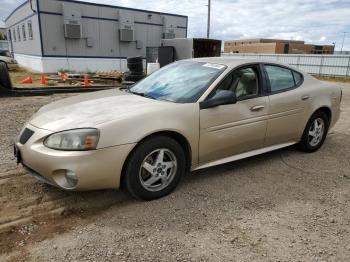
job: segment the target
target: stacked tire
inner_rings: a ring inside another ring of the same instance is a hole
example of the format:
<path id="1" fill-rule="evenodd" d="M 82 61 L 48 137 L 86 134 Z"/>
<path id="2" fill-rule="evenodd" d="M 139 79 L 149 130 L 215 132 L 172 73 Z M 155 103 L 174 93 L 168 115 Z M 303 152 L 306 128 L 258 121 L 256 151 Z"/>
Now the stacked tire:
<path id="1" fill-rule="evenodd" d="M 129 70 L 130 71 L 126 73 L 124 80 L 126 81 L 137 82 L 144 78 L 145 77 L 143 65 L 143 58 L 141 57 L 132 57 L 127 59 L 127 66 Z"/>

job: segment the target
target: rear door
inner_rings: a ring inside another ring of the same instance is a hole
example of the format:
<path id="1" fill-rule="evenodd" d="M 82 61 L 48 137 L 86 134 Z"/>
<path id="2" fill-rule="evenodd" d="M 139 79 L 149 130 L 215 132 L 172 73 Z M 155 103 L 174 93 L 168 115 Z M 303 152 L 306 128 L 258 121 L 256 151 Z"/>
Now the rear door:
<path id="1" fill-rule="evenodd" d="M 295 142 L 299 140 L 302 134 L 305 124 L 304 113 L 307 101 L 311 98 L 304 87 L 302 89 L 303 77 L 300 73 L 283 66 L 272 64 L 264 64 L 264 70 L 267 81 L 269 106 L 265 146 L 269 146 L 282 143 Z"/>
<path id="2" fill-rule="evenodd" d="M 268 107 L 268 98 L 263 95 L 263 87 L 264 83 L 259 64 L 246 66 L 236 69 L 227 75 L 209 97 L 219 90 L 230 90 L 236 93 L 238 101 L 236 104 L 223 105 L 212 108 L 204 109 L 200 110 L 200 127 L 199 160 L 200 163 L 205 163 L 231 156 L 263 147 L 266 132 Z"/>

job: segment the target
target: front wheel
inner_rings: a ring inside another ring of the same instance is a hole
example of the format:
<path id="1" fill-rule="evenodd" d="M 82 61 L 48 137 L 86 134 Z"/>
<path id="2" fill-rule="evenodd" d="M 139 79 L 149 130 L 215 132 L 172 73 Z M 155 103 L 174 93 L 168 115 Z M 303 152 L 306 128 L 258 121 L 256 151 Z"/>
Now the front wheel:
<path id="1" fill-rule="evenodd" d="M 125 167 L 123 180 L 125 189 L 135 198 L 145 200 L 151 200 L 159 198 L 172 192 L 177 186 L 185 172 L 185 156 L 182 147 L 172 138 L 164 136 L 158 136 L 149 139 L 141 143 L 131 154 Z"/>
<path id="2" fill-rule="evenodd" d="M 328 117 L 325 113 L 321 111 L 318 111 L 313 114 L 308 123 L 304 131 L 303 136 L 301 140 L 298 145 L 301 150 L 307 152 L 312 152 L 316 151 L 321 147 L 324 142 L 325 138 L 326 138 L 329 126 L 329 121 Z"/>

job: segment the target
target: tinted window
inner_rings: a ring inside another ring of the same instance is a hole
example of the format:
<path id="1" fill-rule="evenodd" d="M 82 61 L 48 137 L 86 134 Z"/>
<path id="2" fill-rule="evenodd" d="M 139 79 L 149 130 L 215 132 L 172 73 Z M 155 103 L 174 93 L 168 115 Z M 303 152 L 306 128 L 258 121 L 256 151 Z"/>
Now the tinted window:
<path id="1" fill-rule="evenodd" d="M 11 55 L 9 51 L 5 50 L 0 50 L 0 56 L 12 57 L 11 56 Z"/>
<path id="2" fill-rule="evenodd" d="M 240 98 L 254 96 L 258 94 L 258 90 L 259 85 L 258 80 L 258 73 L 255 67 L 247 67 L 246 68 L 238 69 L 236 70 L 227 77 L 225 79 L 219 86 L 216 91 L 225 90 L 230 90 L 235 93 L 237 98 Z"/>
<path id="3" fill-rule="evenodd" d="M 303 79 L 301 74 L 298 73 L 294 71 L 293 72 L 295 83 L 297 86 L 301 84 Z"/>
<path id="4" fill-rule="evenodd" d="M 293 74 L 291 70 L 277 66 L 267 65 L 265 67 L 270 83 L 271 92 L 276 92 L 285 90 L 294 87 L 295 85 Z"/>

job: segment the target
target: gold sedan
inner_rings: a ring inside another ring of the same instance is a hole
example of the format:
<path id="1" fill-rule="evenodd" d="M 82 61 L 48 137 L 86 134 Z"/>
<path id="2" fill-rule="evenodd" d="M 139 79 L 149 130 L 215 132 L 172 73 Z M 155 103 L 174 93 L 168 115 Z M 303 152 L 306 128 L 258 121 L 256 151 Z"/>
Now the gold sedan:
<path id="1" fill-rule="evenodd" d="M 17 159 L 33 176 L 42 181 L 67 190 L 91 190 L 123 187 L 135 198 L 149 200 L 161 197 L 173 191 L 186 171 L 200 169 L 248 157 L 296 144 L 302 150 L 306 152 L 316 151 L 322 146 L 328 131 L 339 119 L 342 92 L 339 87 L 320 81 L 309 75 L 288 66 L 276 63 L 218 58 L 204 58 L 177 62 L 164 67 L 130 88 L 119 90 L 115 89 L 71 97 L 43 107 L 30 119 L 21 132 L 15 145 Z"/>

